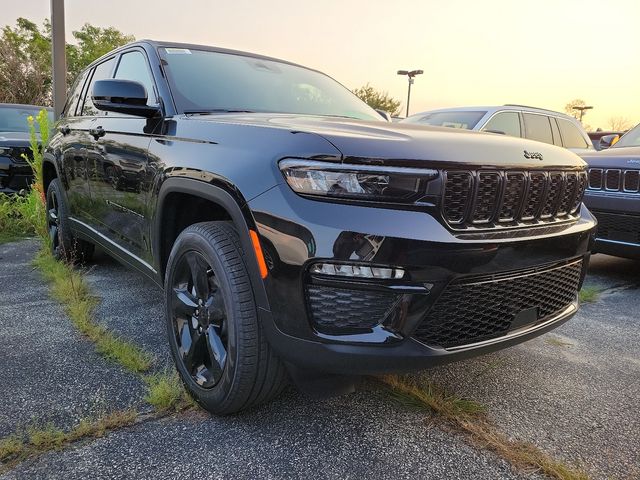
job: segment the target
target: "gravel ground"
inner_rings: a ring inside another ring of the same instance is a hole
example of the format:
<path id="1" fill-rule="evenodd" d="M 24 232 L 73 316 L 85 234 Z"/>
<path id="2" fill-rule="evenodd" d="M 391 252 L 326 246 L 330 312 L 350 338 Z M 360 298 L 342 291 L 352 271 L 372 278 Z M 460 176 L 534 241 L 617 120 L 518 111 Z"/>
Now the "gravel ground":
<path id="1" fill-rule="evenodd" d="M 136 377 L 123 371 L 116 365 L 107 362 L 96 354 L 93 345 L 78 334 L 57 303 L 49 299 L 48 287 L 30 264 L 40 244 L 35 240 L 0 245 L 0 283 L 2 290 L 0 297 L 0 399 L 0 438 L 30 426 L 42 426 L 50 422 L 61 428 L 70 428 L 80 420 L 110 411 L 136 405 L 144 392 L 144 387 Z"/>
<path id="2" fill-rule="evenodd" d="M 597 302 L 584 305 L 574 318 L 553 332 L 521 345 L 483 357 L 432 370 L 418 376 L 425 380 L 429 379 L 460 395 L 477 400 L 488 407 L 490 415 L 504 431 L 516 438 L 531 441 L 547 451 L 575 464 L 581 464 L 596 478 L 640 479 L 640 422 L 638 414 L 640 391 L 640 263 L 597 254 L 592 259 L 587 285 L 592 285 L 604 290 Z"/>
<path id="3" fill-rule="evenodd" d="M 195 411 L 113 432 L 103 438 L 25 462 L 1 478 L 220 478 L 224 477 L 263 478 L 533 478 L 515 473 L 505 462 L 491 454 L 471 447 L 461 437 L 432 425 L 424 413 L 399 406 L 373 385 L 366 384 L 355 394 L 323 401 L 311 399 L 290 388 L 272 404 L 233 417 L 217 418 Z M 639 277 L 637 263 L 597 255 L 593 261 L 589 283 L 607 290 L 598 302 L 584 306 L 579 315 L 558 330 L 523 345 L 480 358 L 437 369 L 418 375 L 486 405 L 492 418 L 511 437 L 531 441 L 563 459 L 583 464 L 597 478 L 639 478 L 639 429 L 636 412 L 639 401 L 638 380 L 640 372 L 637 305 Z M 90 284 L 103 301 L 97 312 L 99 321 L 153 353 L 161 366 L 170 364 L 163 325 L 161 292 L 141 276 L 123 268 L 101 254 L 87 276 Z M 53 392 L 49 405 L 56 406 L 71 396 L 84 399 L 79 404 L 87 403 L 82 387 L 67 379 L 66 369 L 78 369 L 77 356 L 84 358 L 84 350 L 74 344 L 62 358 L 57 383 L 66 386 L 65 394 Z M 77 337 L 52 302 L 38 302 L 34 322 L 57 318 L 58 330 L 46 331 L 47 344 Z M 27 412 L 37 410 L 39 390 L 34 388 L 22 394 L 30 405 L 16 407 L 14 397 L 0 399 L 0 420 L 15 417 L 11 410 Z M 15 365 L 0 374 L 0 383 L 13 368 L 32 369 L 31 343 L 14 347 Z M 94 365 L 88 370 L 116 384 L 122 373 L 93 354 Z M 11 316 L 1 315 L 7 304 L 24 303 L 33 295 L 18 293 L 0 299 L 0 321 L 12 323 Z M 24 243 L 0 247 L 0 252 L 30 250 Z M 17 270 L 12 275 L 24 282 L 25 271 Z M 92 349 L 78 338 L 88 357 Z"/>

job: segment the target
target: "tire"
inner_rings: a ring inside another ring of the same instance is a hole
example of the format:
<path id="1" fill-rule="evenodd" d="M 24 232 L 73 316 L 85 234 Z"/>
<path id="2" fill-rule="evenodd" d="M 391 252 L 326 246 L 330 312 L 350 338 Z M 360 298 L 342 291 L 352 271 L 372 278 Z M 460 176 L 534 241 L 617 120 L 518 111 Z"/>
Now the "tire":
<path id="1" fill-rule="evenodd" d="M 90 261 L 93 255 L 95 248 L 94 244 L 74 237 L 70 229 L 67 209 L 60 180 L 56 178 L 51 181 L 48 187 L 46 197 L 46 213 L 50 247 L 52 255 L 58 260 L 62 260 L 72 262 L 85 262 Z"/>
<path id="2" fill-rule="evenodd" d="M 178 237 L 172 249 L 167 265 L 165 279 L 165 312 L 167 333 L 174 362 L 185 388 L 198 404 L 213 414 L 223 415 L 230 414 L 270 401 L 280 393 L 286 384 L 287 378 L 285 367 L 272 351 L 258 322 L 257 309 L 238 234 L 229 222 L 205 222 L 189 226 Z"/>

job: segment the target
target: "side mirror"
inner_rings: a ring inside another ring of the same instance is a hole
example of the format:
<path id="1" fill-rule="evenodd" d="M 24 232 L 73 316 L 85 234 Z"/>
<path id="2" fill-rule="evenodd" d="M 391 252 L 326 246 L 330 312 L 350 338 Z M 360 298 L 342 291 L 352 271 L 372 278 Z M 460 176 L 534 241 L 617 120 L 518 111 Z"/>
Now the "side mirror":
<path id="1" fill-rule="evenodd" d="M 152 118 L 160 115 L 161 111 L 159 106 L 147 106 L 147 93 L 145 88 L 141 83 L 129 80 L 113 79 L 106 79 L 104 80 L 99 80 L 94 83 L 91 97 L 94 105 L 99 110 L 116 112 L 148 118 Z"/>
<path id="2" fill-rule="evenodd" d="M 606 135 L 600 138 L 599 145 L 599 149 L 601 150 L 609 148 L 615 144 L 619 139 L 621 135 L 615 134 L 609 134 L 611 135 Z"/>
<path id="3" fill-rule="evenodd" d="M 378 109 L 376 109 L 376 112 L 382 116 L 387 122 L 392 122 L 392 118 L 390 113 L 386 111 Z"/>

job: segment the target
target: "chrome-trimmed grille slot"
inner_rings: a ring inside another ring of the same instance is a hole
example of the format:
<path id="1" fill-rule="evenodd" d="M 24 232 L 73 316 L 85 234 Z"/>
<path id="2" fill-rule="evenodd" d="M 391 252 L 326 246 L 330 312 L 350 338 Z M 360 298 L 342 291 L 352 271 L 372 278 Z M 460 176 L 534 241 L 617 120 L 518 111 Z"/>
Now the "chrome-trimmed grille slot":
<path id="1" fill-rule="evenodd" d="M 621 170 L 617 169 L 607 169 L 605 172 L 605 186 L 606 190 L 613 191 L 620 191 L 620 186 Z"/>

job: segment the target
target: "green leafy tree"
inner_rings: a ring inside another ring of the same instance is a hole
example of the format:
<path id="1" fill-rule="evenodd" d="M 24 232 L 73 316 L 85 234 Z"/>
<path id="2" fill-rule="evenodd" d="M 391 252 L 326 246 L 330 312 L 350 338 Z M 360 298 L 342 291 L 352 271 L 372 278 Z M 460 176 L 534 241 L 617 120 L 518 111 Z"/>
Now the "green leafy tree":
<path id="1" fill-rule="evenodd" d="M 7 26 L 3 27 L 0 34 L 0 102 L 51 105 L 52 70 L 51 57 L 51 26 L 49 21 L 45 19 L 42 29 L 26 18 L 18 18 L 15 27 Z M 134 40 L 134 36 L 126 35 L 114 28 L 101 28 L 86 24 L 78 31 L 71 32 L 76 42 L 66 45 L 67 67 L 68 72 L 67 83 L 71 84 L 80 71 L 93 61 L 111 50 Z"/>
<path id="2" fill-rule="evenodd" d="M 400 111 L 401 101 L 395 99 L 389 96 L 388 92 L 378 91 L 368 83 L 367 84 L 354 90 L 353 93 L 370 106 L 375 109 L 383 110 L 388 112 L 392 115 L 399 115 Z"/>

